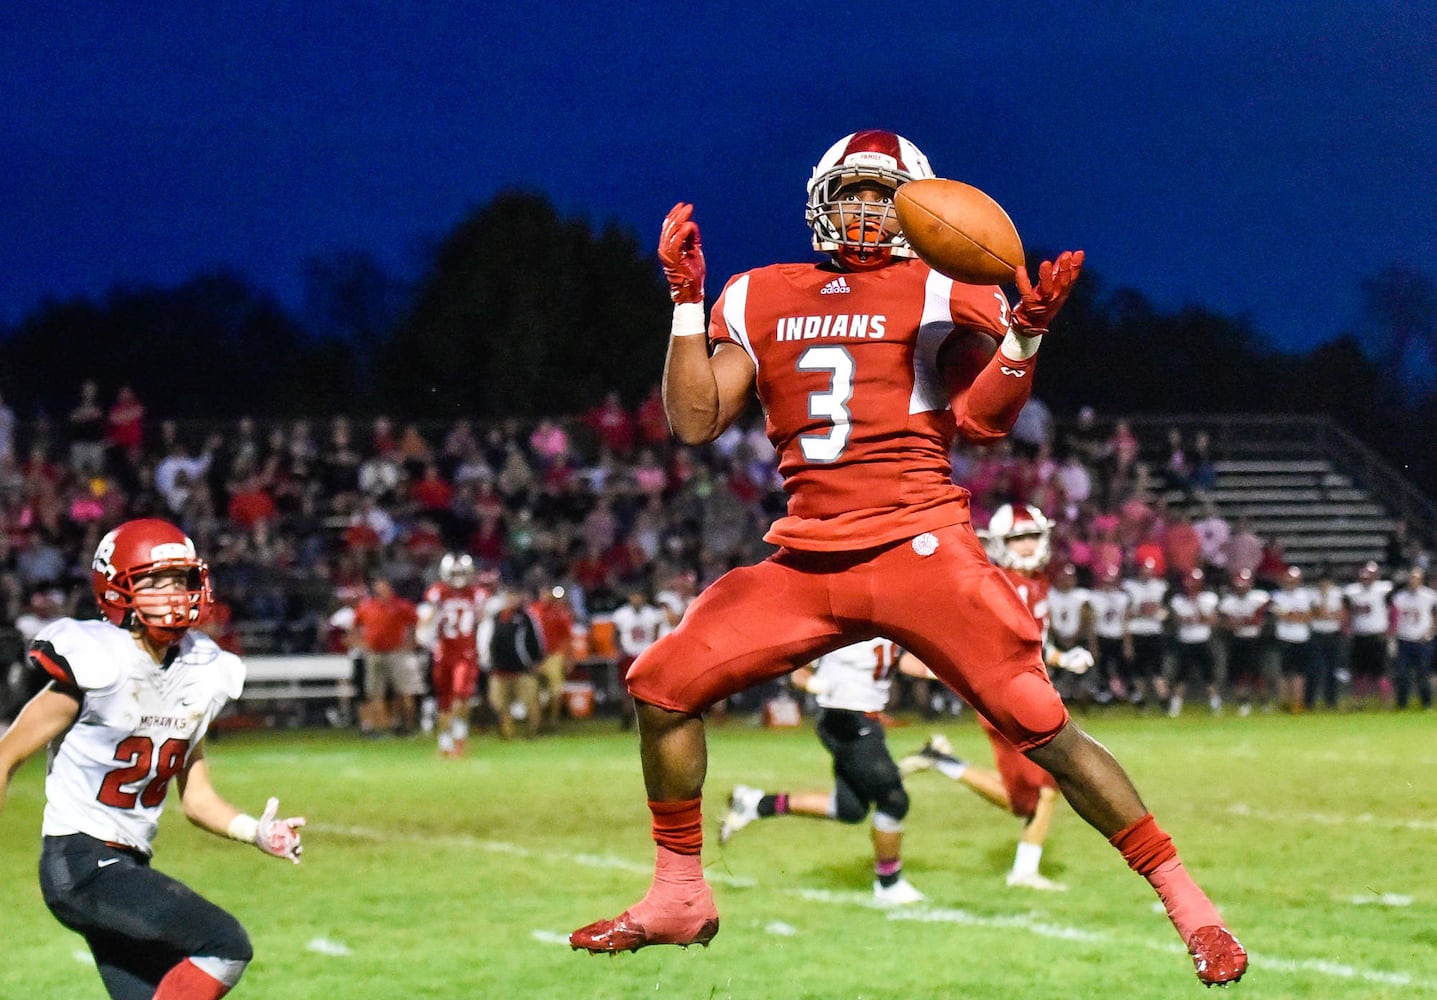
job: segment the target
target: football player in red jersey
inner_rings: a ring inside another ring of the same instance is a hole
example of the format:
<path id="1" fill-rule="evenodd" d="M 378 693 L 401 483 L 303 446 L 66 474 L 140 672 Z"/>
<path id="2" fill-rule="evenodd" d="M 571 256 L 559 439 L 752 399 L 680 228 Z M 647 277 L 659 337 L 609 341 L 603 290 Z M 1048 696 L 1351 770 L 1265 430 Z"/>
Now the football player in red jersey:
<path id="1" fill-rule="evenodd" d="M 85 937 L 109 997 L 124 1000 L 219 1000 L 236 984 L 253 955 L 246 931 L 232 915 L 151 866 L 153 843 L 172 780 L 177 785 L 186 818 L 204 830 L 256 846 L 266 854 L 300 862 L 302 818 L 280 819 L 274 797 L 259 818 L 244 814 L 222 798 L 211 783 L 205 749 L 207 729 L 226 704 L 240 695 L 245 675 L 243 662 L 200 631 L 212 601 L 208 569 L 185 534 L 170 522 L 149 518 L 127 521 L 100 540 L 92 564 L 93 589 L 104 620 L 57 619 L 32 639 L 28 658 L 50 679 L 0 739 L 0 802 L 18 765 L 49 744 L 39 881 L 46 905 L 63 925 Z"/>
<path id="2" fill-rule="evenodd" d="M 480 669 L 477 639 L 478 623 L 483 617 L 490 590 L 476 582 L 476 570 L 472 557 L 466 553 L 447 553 L 440 561 L 439 580 L 429 586 L 419 611 L 419 623 L 415 632 L 424 635 L 432 655 L 432 681 L 437 710 L 436 727 L 438 749 L 441 757 L 458 758 L 465 752 L 469 731 L 468 707 L 477 690 Z"/>
<path id="3" fill-rule="evenodd" d="M 691 204 L 676 204 L 661 229 L 659 254 L 675 305 L 663 381 L 664 402 L 673 432 L 686 446 L 711 442 L 743 412 L 754 390 L 762 403 L 789 499 L 787 513 L 764 536 L 780 550 L 761 563 L 732 570 L 701 593 L 678 628 L 638 657 L 625 679 L 637 704 L 644 775 L 657 850 L 654 879 L 646 896 L 615 918 L 597 921 L 572 933 L 571 945 L 596 953 L 708 942 L 718 930 L 718 914 L 703 874 L 701 796 L 707 761 L 702 711 L 735 693 L 853 642 L 882 635 L 910 650 L 1055 779 L 1076 811 L 1104 834 L 1158 890 L 1205 983 L 1232 982 L 1244 972 L 1247 958 L 1114 758 L 1071 721 L 1044 668 L 1038 627 L 1013 588 L 989 561 L 969 522 L 969 492 L 953 483 L 949 449 L 956 434 L 979 443 L 1004 437 L 1028 396 L 1040 343 L 1078 278 L 1084 255 L 1078 250 L 1041 263 L 1036 286 L 1023 267 L 1015 275 L 1019 299 L 1013 308 L 1001 288 L 957 284 L 916 260 L 896 224 L 892 196 L 909 179 L 934 176 L 915 145 L 890 131 L 872 130 L 846 136 L 826 152 L 810 179 L 807 217 L 824 263 L 770 265 L 742 273 L 729 280 L 704 324 L 704 256 Z"/>
<path id="4" fill-rule="evenodd" d="M 971 789 L 982 798 L 1024 820 L 1013 862 L 1006 879 L 1008 886 L 1063 892 L 1067 887 L 1040 874 L 1038 867 L 1060 796 L 1057 780 L 1017 749 L 982 715 L 978 716 L 992 748 L 996 770 L 975 766 L 954 756 L 950 742 L 936 734 L 918 752 L 900 761 L 900 771 L 905 775 L 932 768 Z M 991 516 L 987 532 L 989 555 L 1015 588 L 1047 639 L 1050 582 L 1044 571 L 1050 556 L 1050 527 L 1045 517 L 1036 507 L 1004 504 Z M 1093 665 L 1092 653 L 1081 646 L 1061 651 L 1045 641 L 1044 658 L 1046 665 L 1080 674 Z"/>

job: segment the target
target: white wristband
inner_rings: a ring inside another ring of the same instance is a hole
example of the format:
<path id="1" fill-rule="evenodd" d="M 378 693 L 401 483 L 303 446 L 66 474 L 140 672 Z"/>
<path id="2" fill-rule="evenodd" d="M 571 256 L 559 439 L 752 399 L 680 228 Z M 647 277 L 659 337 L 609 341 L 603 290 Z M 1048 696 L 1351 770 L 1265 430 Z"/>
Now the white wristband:
<path id="1" fill-rule="evenodd" d="M 1026 361 L 1037 353 L 1044 331 L 1038 330 L 1025 335 L 1014 329 L 1010 329 L 1000 345 L 1000 350 L 1004 357 L 1014 361 Z"/>
<path id="2" fill-rule="evenodd" d="M 241 813 L 237 815 L 230 821 L 227 831 L 227 836 L 233 840 L 252 844 L 256 843 L 259 826 L 259 820 L 249 815 Z"/>
<path id="3" fill-rule="evenodd" d="M 671 337 L 686 337 L 706 334 L 703 303 L 699 302 L 693 303 L 676 303 L 673 308 Z"/>

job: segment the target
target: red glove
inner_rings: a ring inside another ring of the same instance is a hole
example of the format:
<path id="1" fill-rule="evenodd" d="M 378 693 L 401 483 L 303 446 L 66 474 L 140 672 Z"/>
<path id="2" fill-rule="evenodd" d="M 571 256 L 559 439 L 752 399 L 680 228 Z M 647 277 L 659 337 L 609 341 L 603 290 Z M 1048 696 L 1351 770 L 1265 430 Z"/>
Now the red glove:
<path id="1" fill-rule="evenodd" d="M 704 282 L 706 271 L 699 230 L 692 218 L 693 205 L 679 202 L 668 214 L 663 222 L 658 248 L 658 256 L 670 288 L 671 299 L 676 303 L 702 303 L 704 299 Z"/>
<path id="2" fill-rule="evenodd" d="M 1012 312 L 1014 328 L 1023 331 L 1046 332 L 1067 298 L 1080 273 L 1085 254 L 1083 250 L 1062 252 L 1055 262 L 1044 261 L 1039 267 L 1039 284 L 1034 288 L 1024 265 L 1015 270 L 1015 280 L 1021 299 Z"/>

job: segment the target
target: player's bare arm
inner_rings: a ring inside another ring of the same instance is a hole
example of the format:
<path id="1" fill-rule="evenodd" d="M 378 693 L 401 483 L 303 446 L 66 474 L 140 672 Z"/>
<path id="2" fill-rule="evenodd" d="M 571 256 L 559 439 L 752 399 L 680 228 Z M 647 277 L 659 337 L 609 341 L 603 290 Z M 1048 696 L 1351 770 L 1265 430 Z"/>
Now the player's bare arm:
<path id="1" fill-rule="evenodd" d="M 270 798 L 262 815 L 258 818 L 245 814 L 224 799 L 213 786 L 204 752 L 205 745 L 202 741 L 192 753 L 188 764 L 178 777 L 181 799 L 186 818 L 192 823 L 210 833 L 256 846 L 264 853 L 298 863 L 303 850 L 300 832 L 306 821 L 303 817 L 277 818 L 278 799 Z"/>
<path id="2" fill-rule="evenodd" d="M 177 777 L 184 814 L 189 821 L 202 829 L 219 836 L 226 836 L 230 822 L 241 812 L 221 797 L 212 784 L 205 754 L 205 745 L 202 741 L 192 752 L 188 765 Z"/>
<path id="3" fill-rule="evenodd" d="M 42 690 L 30 700 L 10 727 L 0 738 L 0 807 L 2 809 L 10 778 L 23 763 L 70 727 L 78 716 L 80 704 L 72 695 L 61 692 L 52 685 Z"/>
<path id="4" fill-rule="evenodd" d="M 711 358 L 701 338 L 671 338 L 663 379 L 663 398 L 671 430 L 680 441 L 688 445 L 699 445 L 713 441 L 743 412 L 748 402 L 755 375 L 753 363 L 745 351 L 733 344 L 719 344 Z"/>

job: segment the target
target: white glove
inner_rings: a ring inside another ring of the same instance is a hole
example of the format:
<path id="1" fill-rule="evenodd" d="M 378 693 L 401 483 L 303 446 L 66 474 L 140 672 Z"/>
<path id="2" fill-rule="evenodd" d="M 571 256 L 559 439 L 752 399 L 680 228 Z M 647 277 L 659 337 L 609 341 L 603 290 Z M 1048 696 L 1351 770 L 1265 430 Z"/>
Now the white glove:
<path id="1" fill-rule="evenodd" d="M 1059 668 L 1077 675 L 1085 673 L 1094 663 L 1094 656 L 1084 647 L 1075 647 L 1059 654 L 1055 665 Z"/>
<path id="2" fill-rule="evenodd" d="M 809 694 L 817 696 L 826 693 L 829 687 L 828 684 L 821 680 L 816 673 L 813 673 L 799 683 L 795 680 L 795 685 L 805 692 Z"/>
<path id="3" fill-rule="evenodd" d="M 280 858 L 288 859 L 296 864 L 300 863 L 303 848 L 299 830 L 306 822 L 303 816 L 277 820 L 278 799 L 271 797 L 268 801 L 264 812 L 258 821 L 254 842 L 262 852 Z"/>

